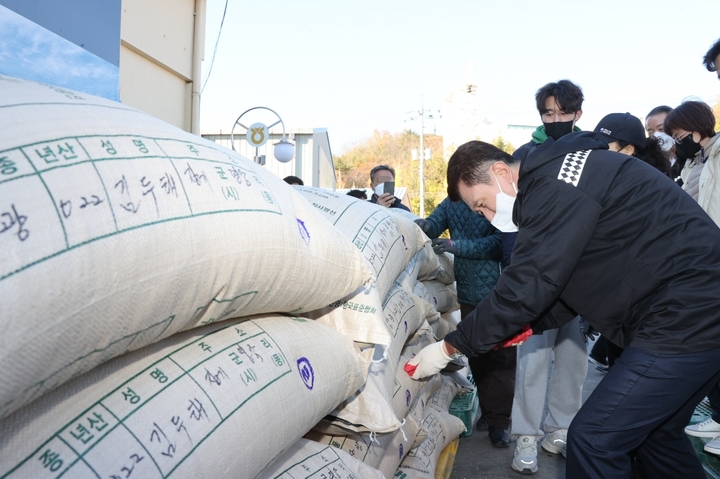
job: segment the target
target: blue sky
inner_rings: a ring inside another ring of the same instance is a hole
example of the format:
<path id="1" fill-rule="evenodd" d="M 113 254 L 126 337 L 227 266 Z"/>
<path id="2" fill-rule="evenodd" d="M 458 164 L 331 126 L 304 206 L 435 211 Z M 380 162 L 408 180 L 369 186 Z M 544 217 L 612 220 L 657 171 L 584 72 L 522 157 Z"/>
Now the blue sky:
<path id="1" fill-rule="evenodd" d="M 119 71 L 117 67 L 10 10 L 0 4 L 0 73 L 41 82 L 70 88 L 118 101 Z"/>
<path id="2" fill-rule="evenodd" d="M 371 135 L 374 129 L 401 131 L 405 128 L 420 129 L 410 112 L 421 108 L 441 110 L 443 99 L 462 82 L 466 67 L 472 63 L 483 115 L 496 120 L 525 124 L 540 124 L 533 97 L 538 86 L 567 77 L 582 87 L 585 94 L 584 115 L 578 126 L 591 130 L 604 114 L 625 110 L 644 118 L 647 111 L 660 104 L 675 106 L 691 94 L 713 104 L 720 100 L 720 82 L 700 64 L 703 55 L 720 34 L 720 2 L 715 0 L 656 1 L 636 0 L 606 0 L 602 2 L 546 0 L 467 1 L 393 0 L 315 0 L 307 1 L 275 0 L 262 2 L 230 2 L 211 75 L 202 96 L 201 124 L 204 132 L 229 131 L 238 115 L 253 106 L 266 106 L 280 113 L 287 128 L 327 127 L 335 155 Z M 207 76 L 225 0 L 208 0 L 203 78 Z"/>

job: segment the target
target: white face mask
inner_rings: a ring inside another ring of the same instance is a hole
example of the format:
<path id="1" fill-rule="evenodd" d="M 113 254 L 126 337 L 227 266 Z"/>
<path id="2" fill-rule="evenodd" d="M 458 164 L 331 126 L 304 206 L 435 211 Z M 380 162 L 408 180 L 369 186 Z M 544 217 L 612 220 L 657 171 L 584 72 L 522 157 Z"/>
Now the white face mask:
<path id="1" fill-rule="evenodd" d="M 496 196 L 496 210 L 491 223 L 493 226 L 502 232 L 508 233 L 517 232 L 518 228 L 513 222 L 512 218 L 514 205 L 516 198 L 505 193 L 504 194 L 496 175 L 493 173 L 500 191 Z M 513 181 L 512 186 L 517 196 L 517 190 Z"/>

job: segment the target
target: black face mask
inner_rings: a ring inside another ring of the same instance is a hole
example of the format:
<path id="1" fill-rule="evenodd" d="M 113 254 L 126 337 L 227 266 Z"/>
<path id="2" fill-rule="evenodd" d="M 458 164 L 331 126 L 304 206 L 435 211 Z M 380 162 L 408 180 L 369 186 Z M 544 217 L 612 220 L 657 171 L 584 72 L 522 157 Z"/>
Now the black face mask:
<path id="1" fill-rule="evenodd" d="M 544 128 L 547 135 L 555 140 L 557 140 L 563 136 L 567 135 L 573 131 L 573 126 L 574 120 L 563 122 L 546 123 L 544 121 L 543 123 Z"/>
<path id="2" fill-rule="evenodd" d="M 676 153 L 679 158 L 684 158 L 689 159 L 694 157 L 702 148 L 700 144 L 694 141 L 693 137 L 693 133 L 691 133 L 677 143 L 676 141 Z"/>

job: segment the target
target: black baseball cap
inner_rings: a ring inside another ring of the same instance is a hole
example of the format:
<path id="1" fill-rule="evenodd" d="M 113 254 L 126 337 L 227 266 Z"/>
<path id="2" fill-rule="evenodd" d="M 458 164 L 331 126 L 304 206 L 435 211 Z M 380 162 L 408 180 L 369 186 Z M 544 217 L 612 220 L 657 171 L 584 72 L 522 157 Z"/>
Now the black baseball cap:
<path id="1" fill-rule="evenodd" d="M 644 126 L 640 119 L 628 113 L 612 113 L 605 116 L 593 130 L 609 142 L 620 141 L 633 145 L 639 148 L 645 148 L 647 143 Z"/>

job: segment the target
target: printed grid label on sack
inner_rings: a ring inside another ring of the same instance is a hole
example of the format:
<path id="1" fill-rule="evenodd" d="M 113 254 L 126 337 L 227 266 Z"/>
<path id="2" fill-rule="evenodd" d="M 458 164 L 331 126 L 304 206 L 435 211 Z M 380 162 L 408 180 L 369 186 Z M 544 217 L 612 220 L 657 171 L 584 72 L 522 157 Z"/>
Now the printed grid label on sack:
<path id="1" fill-rule="evenodd" d="M 135 470 L 134 476 L 146 478 L 167 478 L 208 436 L 247 402 L 272 383 L 293 372 L 293 368 L 273 338 L 254 322 L 249 321 L 222 328 L 180 347 L 123 383 L 94 404 L 43 443 L 34 453 L 8 471 L 2 478 L 28 477 L 127 477 Z M 144 407 L 163 400 L 174 408 L 165 408 L 163 414 L 152 414 L 150 408 L 145 412 Z M 243 393 L 233 395 L 223 394 L 222 389 L 230 387 Z M 236 334 L 217 334 L 233 328 Z"/>
<path id="2" fill-rule="evenodd" d="M 591 150 L 587 149 L 569 153 L 566 155 L 558 175 L 558 179 L 577 187 L 588 156 Z"/>
<path id="3" fill-rule="evenodd" d="M 206 146 L 181 140 L 143 137 L 132 135 L 105 136 L 61 137 L 40 143 L 20 146 L 0 153 L 0 183 L 17 182 L 20 186 L 12 189 L 14 195 L 11 199 L 0 196 L 0 243 L 6 251 L 16 251 L 0 263 L 0 281 L 28 267 L 87 243 L 127 231 L 164 222 L 211 214 L 244 211 L 260 211 L 268 213 L 282 214 L 277 200 L 259 176 L 236 160 Z M 46 203 L 46 211 L 56 211 L 55 217 L 34 218 L 27 210 L 38 211 L 37 204 Z M 82 177 L 86 182 L 80 190 L 73 178 Z"/>
<path id="4" fill-rule="evenodd" d="M 266 470 L 256 477 L 256 479 L 373 479 L 380 479 L 384 477 L 379 471 L 365 464 L 357 458 L 355 454 L 331 446 L 318 443 L 308 439 L 301 439 L 282 455 Z"/>

